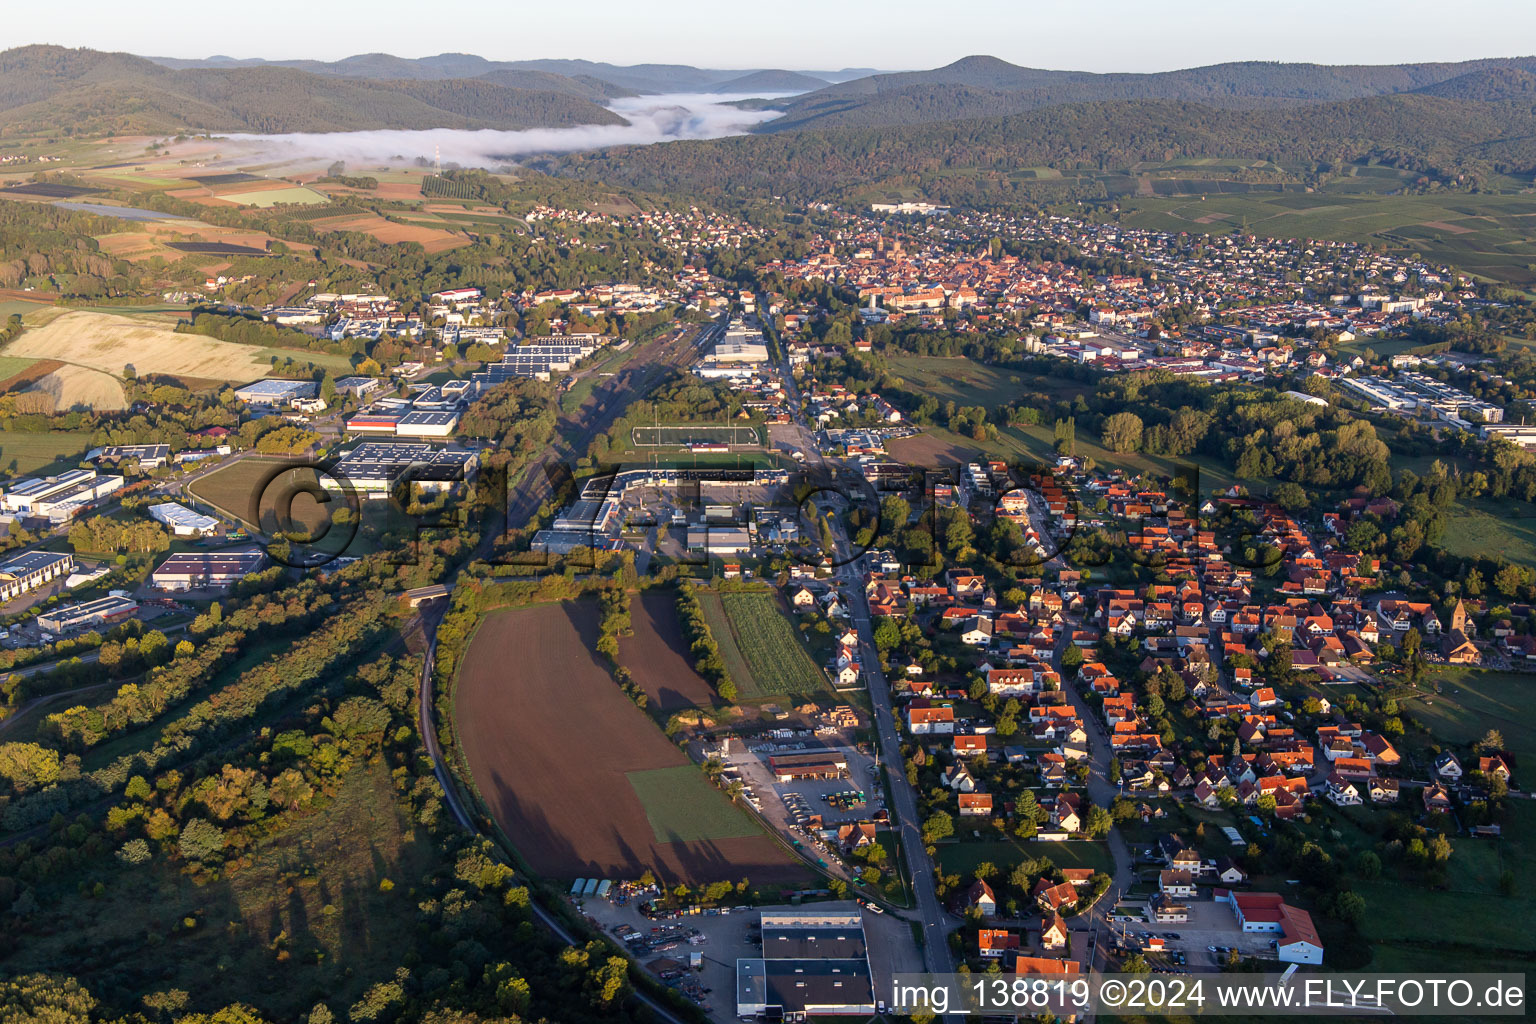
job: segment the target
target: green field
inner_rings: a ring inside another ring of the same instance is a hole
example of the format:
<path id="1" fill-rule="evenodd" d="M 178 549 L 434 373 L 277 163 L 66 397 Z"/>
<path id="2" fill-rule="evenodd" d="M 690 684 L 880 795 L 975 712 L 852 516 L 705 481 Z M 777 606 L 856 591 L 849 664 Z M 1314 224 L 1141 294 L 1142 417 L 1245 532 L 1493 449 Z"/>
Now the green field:
<path id="1" fill-rule="evenodd" d="M 1113 862 L 1106 843 L 1083 841 L 1059 842 L 1024 842 L 1011 839 L 985 839 L 977 841 L 946 842 L 938 845 L 936 856 L 939 867 L 945 872 L 969 877 L 980 863 L 989 862 L 1005 872 L 1026 858 L 1048 857 L 1059 868 L 1084 867 L 1107 873 L 1113 870 Z M 956 818 L 957 832 L 966 833 L 968 822 Z M 983 830 L 983 835 L 996 834 L 989 826 Z"/>
<path id="2" fill-rule="evenodd" d="M 67 469 L 90 448 L 91 435 L 84 433 L 27 433 L 11 431 L 0 431 L 0 471 L 23 474 L 32 473 L 62 462 Z M 14 362 L 31 362 L 19 359 Z"/>
<path id="3" fill-rule="evenodd" d="M 766 592 L 731 592 L 718 595 L 729 625 L 729 635 L 750 668 L 747 679 L 737 681 L 743 697 L 785 694 L 804 694 L 826 690 L 829 686 L 825 674 L 810 657 L 790 621 L 781 610 L 774 594 Z"/>
<path id="4" fill-rule="evenodd" d="M 217 198 L 242 205 L 263 208 L 268 208 L 281 204 L 314 205 L 326 204 L 330 201 L 328 197 L 310 188 L 299 186 L 286 188 L 247 192 L 222 194 Z"/>
<path id="5" fill-rule="evenodd" d="M 31 357 L 7 356 L 0 356 L 0 382 L 5 381 L 16 375 L 21 373 L 36 363 L 38 359 Z"/>
<path id="6" fill-rule="evenodd" d="M 626 777 L 643 806 L 657 842 L 689 842 L 760 836 L 762 831 L 747 815 L 719 795 L 697 766 L 688 764 L 663 768 L 626 772 Z"/>
<path id="7" fill-rule="evenodd" d="M 990 366 L 962 357 L 921 356 L 889 353 L 884 359 L 891 372 L 901 377 L 908 386 L 943 401 L 952 401 L 961 406 L 980 404 L 991 410 L 1014 401 L 1027 392 L 1045 393 L 1057 398 L 1070 398 L 1093 389 L 1091 385 L 1073 380 Z"/>
<path id="8" fill-rule="evenodd" d="M 35 302 L 23 300 L 2 300 L 0 304 L 0 323 L 14 315 L 23 315 L 45 307 L 51 304 L 42 300 Z"/>
<path id="9" fill-rule="evenodd" d="M 1415 252 L 1491 279 L 1529 286 L 1536 276 L 1527 266 L 1536 262 L 1536 242 L 1530 230 L 1531 200 L 1528 196 L 1489 194 L 1387 195 L 1378 194 L 1401 183 L 1393 171 L 1390 178 L 1370 173 L 1381 168 L 1358 168 L 1356 175 L 1331 181 L 1320 194 L 1259 193 L 1172 197 L 1125 197 L 1120 200 L 1123 224 L 1156 230 L 1225 232 L 1238 229 L 1278 237 L 1320 238 L 1381 244 L 1400 253 Z"/>
<path id="10" fill-rule="evenodd" d="M 1536 517 L 1520 514 L 1512 502 L 1478 502 L 1459 502 L 1449 517 L 1442 543 L 1447 550 L 1456 555 L 1490 557 L 1506 556 L 1512 561 L 1529 566 L 1536 566 Z"/>
<path id="11" fill-rule="evenodd" d="M 1433 666 L 1428 677 L 1441 683 L 1441 694 L 1425 694 L 1406 706 L 1410 714 L 1428 728 L 1433 738 L 1446 743 L 1462 745 L 1476 743 L 1490 728 L 1502 732 L 1507 749 L 1517 758 L 1517 767 L 1529 772 L 1536 763 L 1536 725 L 1529 710 L 1536 701 L 1536 675 L 1440 666 Z"/>

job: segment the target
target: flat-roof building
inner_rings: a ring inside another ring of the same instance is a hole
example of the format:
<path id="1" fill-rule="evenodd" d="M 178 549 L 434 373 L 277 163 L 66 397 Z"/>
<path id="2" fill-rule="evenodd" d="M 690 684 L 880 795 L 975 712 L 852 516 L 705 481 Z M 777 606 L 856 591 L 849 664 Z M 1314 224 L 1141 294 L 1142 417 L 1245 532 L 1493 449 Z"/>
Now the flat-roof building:
<path id="1" fill-rule="evenodd" d="M 170 447 L 165 444 L 145 444 L 141 445 L 120 445 L 97 448 L 87 453 L 87 461 L 110 464 L 115 466 L 127 461 L 136 461 L 141 469 L 152 470 L 164 465 L 170 460 Z"/>
<path id="2" fill-rule="evenodd" d="M 55 524 L 64 522 L 107 495 L 122 487 L 124 480 L 122 476 L 103 476 L 89 470 L 76 469 L 54 477 L 25 479 L 15 483 L 0 499 L 0 505 L 5 511 L 48 519 Z"/>
<path id="3" fill-rule="evenodd" d="M 0 562 L 0 601 L 7 601 L 71 571 L 75 563 L 73 554 L 43 551 L 30 551 Z"/>
<path id="4" fill-rule="evenodd" d="M 218 519 L 199 513 L 176 502 L 165 502 L 148 507 L 152 518 L 170 527 L 174 536 L 203 536 L 216 532 L 221 525 Z"/>
<path id="5" fill-rule="evenodd" d="M 129 598 L 118 596 L 109 596 L 89 601 L 57 607 L 41 613 L 37 617 L 39 628 L 55 633 L 65 633 L 75 630 L 91 628 L 119 621 L 132 615 L 139 607 L 138 603 Z"/>
<path id="6" fill-rule="evenodd" d="M 151 573 L 150 584 L 157 590 L 174 592 L 195 589 L 212 589 L 229 587 L 251 574 L 265 567 L 267 560 L 265 553 L 256 549 L 239 549 L 214 552 L 182 552 L 173 554 Z"/>
<path id="7" fill-rule="evenodd" d="M 319 385 L 312 381 L 279 379 L 269 378 L 256 381 L 235 390 L 234 395 L 243 402 L 256 405 L 284 405 L 296 400 L 317 398 Z"/>
<path id="8" fill-rule="evenodd" d="M 459 421 L 458 412 L 445 410 L 422 410 L 418 409 L 404 414 L 396 425 L 396 435 L 402 437 L 415 437 L 448 438 L 453 436 Z"/>
<path id="9" fill-rule="evenodd" d="M 394 482 L 408 473 L 411 481 L 422 491 L 446 490 L 463 481 L 473 479 L 478 463 L 477 453 L 466 449 L 439 446 L 424 442 L 400 441 L 366 441 L 347 452 L 333 467 L 333 472 L 345 479 L 359 492 L 380 496 L 387 495 Z"/>
<path id="10" fill-rule="evenodd" d="M 874 989 L 862 919 L 860 912 L 763 911 L 761 918 L 763 957 L 736 960 L 737 1015 L 743 1017 L 764 1016 L 780 1018 L 789 1015 L 872 1015 L 875 1011 Z"/>

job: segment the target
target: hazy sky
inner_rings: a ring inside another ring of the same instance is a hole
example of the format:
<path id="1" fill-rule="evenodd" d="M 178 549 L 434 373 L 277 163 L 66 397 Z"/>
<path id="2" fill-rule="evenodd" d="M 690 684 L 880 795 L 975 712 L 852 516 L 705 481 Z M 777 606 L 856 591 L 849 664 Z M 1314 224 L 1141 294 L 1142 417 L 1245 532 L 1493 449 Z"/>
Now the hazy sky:
<path id="1" fill-rule="evenodd" d="M 200 0 L 158 0 L 147 8 L 117 0 L 73 0 L 65 17 L 48 3 L 15 3 L 6 11 L 3 46 L 43 42 L 173 57 L 229 56 L 330 59 L 377 50 L 413 58 L 448 51 L 475 53 L 493 59 L 565 57 L 622 63 L 663 62 L 725 68 L 779 67 L 828 70 L 846 67 L 931 68 L 977 52 L 1036 67 L 1101 71 L 1153 71 L 1248 59 L 1337 63 L 1389 63 L 1517 55 L 1536 51 L 1536 1 L 1482 0 L 1451 5 L 1439 0 L 1287 0 L 1271 3 L 1195 0 L 1173 5 L 1134 0 L 1081 0 L 1077 3 L 988 0 L 946 4 L 908 0 L 778 0 L 770 4 L 687 0 L 652 3 L 617 0 L 492 3 L 481 0 L 370 0 L 356 4 L 285 0 L 219 5 Z"/>

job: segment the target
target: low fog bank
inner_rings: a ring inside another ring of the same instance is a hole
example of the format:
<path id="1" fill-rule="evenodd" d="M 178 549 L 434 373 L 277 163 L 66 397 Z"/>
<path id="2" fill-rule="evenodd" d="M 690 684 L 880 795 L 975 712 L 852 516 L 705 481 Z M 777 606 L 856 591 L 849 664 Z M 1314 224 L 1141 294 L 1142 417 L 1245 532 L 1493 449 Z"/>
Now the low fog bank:
<path id="1" fill-rule="evenodd" d="M 257 155 L 270 160 L 297 161 L 343 161 L 358 167 L 440 158 L 444 166 L 495 168 L 534 153 L 561 153 L 623 145 L 644 144 L 683 139 L 707 139 L 745 133 L 752 126 L 780 116 L 777 110 L 743 110 L 726 103 L 753 97 L 703 94 L 672 94 L 616 99 L 608 107 L 631 123 L 627 125 L 597 125 L 512 131 L 440 129 L 422 130 L 388 130 L 327 133 L 233 134 L 226 137 L 240 147 L 242 160 Z"/>

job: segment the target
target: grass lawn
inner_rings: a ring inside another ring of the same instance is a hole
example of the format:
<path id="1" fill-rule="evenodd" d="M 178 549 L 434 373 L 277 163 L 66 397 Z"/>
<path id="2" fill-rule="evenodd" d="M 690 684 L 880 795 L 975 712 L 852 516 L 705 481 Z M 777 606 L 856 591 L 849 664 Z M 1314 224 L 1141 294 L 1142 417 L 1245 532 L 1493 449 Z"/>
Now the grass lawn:
<path id="1" fill-rule="evenodd" d="M 1044 392 L 1056 397 L 1072 397 L 1093 388 L 1089 384 L 985 365 L 964 357 L 921 356 L 901 354 L 884 356 L 891 372 L 902 378 L 910 387 L 944 401 L 954 401 L 958 405 L 982 405 L 991 410 L 1014 401 L 1023 393 Z"/>
<path id="2" fill-rule="evenodd" d="M 747 697 L 769 694 L 803 694 L 826 690 L 828 685 L 825 674 L 811 658 L 792 624 L 780 607 L 775 594 L 767 592 L 726 592 L 720 597 L 734 642 L 746 659 L 755 691 L 743 691 Z"/>
<path id="3" fill-rule="evenodd" d="M 12 431 L 0 431 L 0 470 L 20 474 L 32 473 L 59 463 L 73 463 L 90 448 L 90 435 L 82 432 L 68 433 L 28 433 Z"/>
<path id="4" fill-rule="evenodd" d="M 1520 513 L 1520 507 L 1513 502 L 1467 501 L 1458 503 L 1450 514 L 1442 544 L 1452 553 L 1463 557 L 1482 556 L 1496 552 L 1505 555 L 1512 561 L 1528 566 L 1536 566 L 1536 516 Z"/>
<path id="5" fill-rule="evenodd" d="M 936 858 L 943 872 L 970 877 L 978 864 L 989 862 L 1005 872 L 1026 858 L 1048 857 L 1058 868 L 1083 867 L 1107 873 L 1113 870 L 1113 862 L 1106 843 L 1090 841 L 1046 842 L 1024 842 L 1009 838 L 998 838 L 938 844 Z M 968 835 L 967 822 L 956 818 L 957 833 Z M 983 835 L 995 834 L 989 826 L 983 830 Z"/>
<path id="6" fill-rule="evenodd" d="M 643 805 L 657 842 L 687 842 L 758 836 L 762 831 L 748 816 L 724 798 L 709 782 L 698 767 L 689 764 L 662 768 L 627 772 L 626 777 Z"/>
<path id="7" fill-rule="evenodd" d="M 1426 726 L 1434 737 L 1442 742 L 1463 745 L 1475 743 L 1491 728 L 1502 732 L 1507 749 L 1514 754 L 1519 765 L 1529 772 L 1536 763 L 1536 726 L 1530 710 L 1536 699 L 1536 676 L 1456 667 L 1432 666 L 1429 677 L 1440 681 L 1442 693 L 1424 694 L 1405 706 L 1411 715 Z"/>

